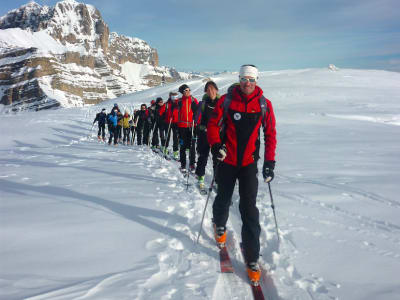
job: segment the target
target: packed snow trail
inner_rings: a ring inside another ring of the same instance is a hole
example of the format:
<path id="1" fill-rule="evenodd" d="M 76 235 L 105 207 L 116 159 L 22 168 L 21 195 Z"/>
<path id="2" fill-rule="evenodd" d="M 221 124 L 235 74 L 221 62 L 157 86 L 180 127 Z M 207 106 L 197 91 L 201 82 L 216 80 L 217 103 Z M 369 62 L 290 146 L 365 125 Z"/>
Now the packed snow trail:
<path id="1" fill-rule="evenodd" d="M 166 97 L 170 90 L 176 90 L 181 83 L 175 83 L 115 99 L 90 107 L 5 115 L 1 117 L 0 166 L 0 299 L 252 299 L 240 247 L 241 220 L 238 210 L 238 195 L 235 191 L 228 224 L 229 235 L 228 248 L 236 272 L 228 278 L 219 272 L 218 252 L 211 233 L 211 204 L 208 208 L 199 245 L 195 245 L 205 199 L 195 188 L 186 191 L 176 162 L 164 160 L 145 147 L 108 146 L 97 142 L 95 128 L 90 132 L 95 113 L 105 107 L 109 110 L 114 102 L 131 109 L 158 96 Z M 397 299 L 400 293 L 397 276 L 400 265 L 400 234 L 398 188 L 400 169 L 398 127 L 396 122 L 370 122 L 352 116 L 360 115 L 382 120 L 398 120 L 400 113 L 400 74 L 378 71 L 341 70 L 337 72 L 323 70 L 262 72 L 259 84 L 274 105 L 278 129 L 278 140 L 276 177 L 272 184 L 281 239 L 278 245 L 267 185 L 259 181 L 258 204 L 262 229 L 261 240 L 262 287 L 267 299 Z M 215 77 L 222 94 L 237 78 L 236 74 Z M 200 101 L 205 84 L 200 79 L 186 82 Z M 207 167 L 206 184 L 211 182 L 211 169 Z"/>

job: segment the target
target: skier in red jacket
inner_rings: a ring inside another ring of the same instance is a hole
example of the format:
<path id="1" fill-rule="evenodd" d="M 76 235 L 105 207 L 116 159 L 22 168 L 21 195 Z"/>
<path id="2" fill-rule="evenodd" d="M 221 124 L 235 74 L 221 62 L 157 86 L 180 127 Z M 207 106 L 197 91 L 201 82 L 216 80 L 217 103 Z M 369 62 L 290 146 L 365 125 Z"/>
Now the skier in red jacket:
<path id="1" fill-rule="evenodd" d="M 169 97 L 165 105 L 164 121 L 167 127 L 166 142 L 165 148 L 164 150 L 165 154 L 168 154 L 169 143 L 171 135 L 173 140 L 173 156 L 176 161 L 179 157 L 178 145 L 179 141 L 178 140 L 178 129 L 177 125 L 178 121 L 178 102 L 179 98 L 178 93 L 174 92 L 170 92 Z"/>
<path id="2" fill-rule="evenodd" d="M 260 135 L 260 127 L 263 127 L 265 146 L 264 162 L 262 171 L 265 182 L 270 182 L 274 177 L 276 139 L 275 118 L 271 102 L 263 96 L 263 91 L 256 83 L 258 76 L 258 69 L 253 65 L 244 65 L 240 67 L 239 77 L 240 83 L 232 86 L 228 91 L 218 102 L 208 123 L 207 132 L 207 138 L 213 153 L 220 161 L 217 172 L 218 191 L 213 206 L 213 220 L 216 240 L 218 244 L 224 244 L 226 239 L 226 224 L 228 219 L 230 203 L 236 181 L 239 180 L 239 191 L 240 199 L 239 208 L 242 220 L 242 239 L 249 277 L 253 281 L 259 281 L 260 275 L 260 270 L 257 262 L 259 257 L 260 246 L 259 239 L 261 228 L 259 222 L 259 213 L 256 203 L 258 189 L 257 164 L 259 157 Z"/>
<path id="3" fill-rule="evenodd" d="M 194 129 L 193 116 L 197 109 L 198 105 L 197 99 L 191 96 L 190 89 L 185 83 L 179 87 L 179 91 L 182 95 L 182 98 L 179 100 L 178 105 L 179 109 L 178 114 L 178 123 L 177 123 L 179 134 L 180 151 L 180 155 L 181 171 L 185 173 L 186 167 L 186 149 L 189 149 L 189 162 L 190 171 L 194 172 L 195 168 L 195 143 L 193 143 L 194 133 Z"/>

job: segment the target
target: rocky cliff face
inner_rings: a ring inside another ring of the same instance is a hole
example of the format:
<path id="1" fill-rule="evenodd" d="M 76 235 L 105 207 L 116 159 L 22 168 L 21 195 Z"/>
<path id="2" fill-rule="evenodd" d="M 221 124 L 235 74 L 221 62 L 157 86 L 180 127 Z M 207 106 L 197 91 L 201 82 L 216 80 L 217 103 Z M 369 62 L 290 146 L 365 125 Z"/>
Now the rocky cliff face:
<path id="1" fill-rule="evenodd" d="M 145 41 L 109 32 L 109 28 L 102 18 L 100 13 L 95 7 L 71 0 L 66 0 L 57 3 L 54 7 L 41 6 L 34 2 L 30 3 L 12 11 L 0 18 L 0 104 L 10 105 L 12 109 L 41 109 L 60 106 L 68 107 L 94 103 L 157 85 L 163 82 L 171 82 L 182 79 L 180 74 L 173 69 L 159 66 L 159 61 L 156 49 L 150 47 Z"/>

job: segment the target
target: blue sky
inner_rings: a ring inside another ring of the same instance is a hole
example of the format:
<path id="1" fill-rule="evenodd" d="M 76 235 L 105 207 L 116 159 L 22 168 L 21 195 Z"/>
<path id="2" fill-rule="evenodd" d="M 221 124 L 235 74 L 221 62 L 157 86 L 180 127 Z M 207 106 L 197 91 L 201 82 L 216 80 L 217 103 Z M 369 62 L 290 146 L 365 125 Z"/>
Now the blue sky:
<path id="1" fill-rule="evenodd" d="M 332 63 L 342 68 L 382 69 L 396 71 L 400 71 L 400 0 L 283 0 L 279 1 L 265 0 L 213 0 L 192 1 L 178 0 L 153 1 L 149 0 L 88 0 L 83 3 L 91 4 L 98 8 L 111 30 L 118 33 L 143 39 L 158 51 L 161 65 L 173 66 L 181 70 L 209 71 L 237 70 L 241 64 L 250 63 L 257 65 L 261 70 L 293 69 L 304 68 L 325 67 Z M 28 2 L 19 0 L 3 2 L 0 8 L 1 15 Z M 36 0 L 38 4 L 52 6 L 59 1 L 47 0 Z"/>

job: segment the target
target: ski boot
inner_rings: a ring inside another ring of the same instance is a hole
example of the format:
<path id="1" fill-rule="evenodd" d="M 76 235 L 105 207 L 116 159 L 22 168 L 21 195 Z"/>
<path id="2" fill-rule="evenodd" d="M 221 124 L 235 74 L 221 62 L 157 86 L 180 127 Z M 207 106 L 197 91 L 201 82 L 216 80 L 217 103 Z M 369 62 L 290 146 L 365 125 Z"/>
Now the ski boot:
<path id="1" fill-rule="evenodd" d="M 199 186 L 200 189 L 204 189 L 205 187 L 205 185 L 204 176 L 198 176 L 198 179 L 197 177 Z"/>
<path id="2" fill-rule="evenodd" d="M 195 165 L 190 165 L 189 167 L 189 171 L 192 173 L 194 173 L 196 168 L 195 169 Z"/>
<path id="3" fill-rule="evenodd" d="M 177 162 L 179 159 L 179 151 L 174 151 L 173 153 L 173 157 Z"/>
<path id="4" fill-rule="evenodd" d="M 260 279 L 261 275 L 261 271 L 259 265 L 256 263 L 258 262 L 251 262 L 247 264 L 247 270 L 248 276 L 252 285 L 254 286 L 258 286 L 259 284 Z"/>
<path id="5" fill-rule="evenodd" d="M 100 143 L 101 140 L 101 136 L 98 136 L 98 140 Z"/>
<path id="6" fill-rule="evenodd" d="M 186 167 L 180 167 L 179 169 L 181 173 L 185 176 L 187 175 L 187 171 Z"/>
<path id="7" fill-rule="evenodd" d="M 224 226 L 218 227 L 214 224 L 214 236 L 218 247 L 221 248 L 225 247 L 226 239 L 226 229 Z"/>

